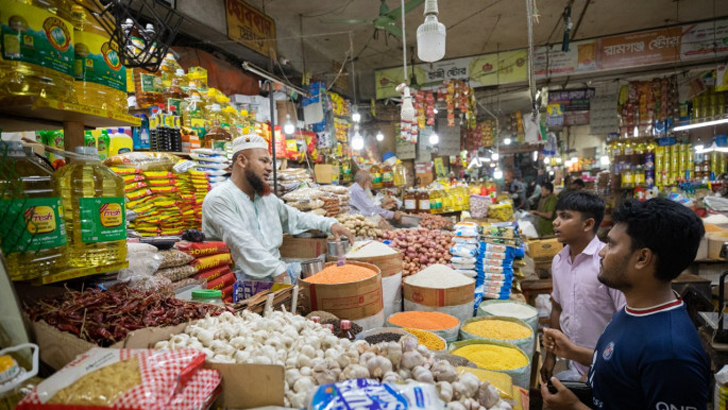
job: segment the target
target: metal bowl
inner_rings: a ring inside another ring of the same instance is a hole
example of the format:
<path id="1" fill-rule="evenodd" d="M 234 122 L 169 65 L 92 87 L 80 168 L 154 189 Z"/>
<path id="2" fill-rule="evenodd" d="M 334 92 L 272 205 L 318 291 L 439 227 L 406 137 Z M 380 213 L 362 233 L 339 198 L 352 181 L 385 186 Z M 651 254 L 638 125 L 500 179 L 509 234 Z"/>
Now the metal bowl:
<path id="1" fill-rule="evenodd" d="M 350 243 L 348 239 L 342 237 L 339 241 L 332 240 L 328 240 L 327 245 L 328 255 L 335 257 L 341 257 L 345 256 L 348 252 L 350 248 Z"/>
<path id="2" fill-rule="evenodd" d="M 301 262 L 301 271 L 300 278 L 304 279 L 314 275 L 319 272 L 325 268 L 326 260 L 315 258 L 317 259 L 311 259 Z"/>

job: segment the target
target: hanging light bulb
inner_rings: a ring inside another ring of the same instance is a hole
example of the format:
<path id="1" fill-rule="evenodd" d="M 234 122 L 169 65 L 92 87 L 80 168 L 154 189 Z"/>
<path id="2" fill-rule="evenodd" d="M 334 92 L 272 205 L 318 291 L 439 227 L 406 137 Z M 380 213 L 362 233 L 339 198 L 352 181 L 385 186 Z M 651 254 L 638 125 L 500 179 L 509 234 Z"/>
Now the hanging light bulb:
<path id="1" fill-rule="evenodd" d="M 556 160 L 555 160 L 557 164 L 561 164 L 562 162 L 562 161 L 561 157 L 556 157 Z"/>
<path id="2" fill-rule="evenodd" d="M 538 151 L 533 151 L 532 156 L 532 158 L 534 162 L 537 161 L 538 157 Z"/>
<path id="3" fill-rule="evenodd" d="M 356 108 L 354 108 L 354 112 L 352 114 L 352 121 L 356 123 L 359 123 L 361 119 L 361 115 L 358 112 Z"/>
<path id="4" fill-rule="evenodd" d="M 440 111 L 436 108 L 434 108 L 433 111 L 434 114 L 438 114 L 439 112 Z"/>
<path id="5" fill-rule="evenodd" d="M 610 160 L 608 156 L 607 155 L 603 155 L 602 157 L 601 155 L 600 161 L 601 165 L 607 166 L 610 164 Z"/>
<path id="6" fill-rule="evenodd" d="M 382 132 L 380 131 L 378 131 L 376 135 L 376 140 L 378 141 L 382 141 L 384 140 L 384 136 Z"/>
<path id="7" fill-rule="evenodd" d="M 404 86 L 404 93 L 402 102 L 401 117 L 402 121 L 409 122 L 415 122 L 415 115 L 416 115 L 409 89 L 409 87 Z"/>
<path id="8" fill-rule="evenodd" d="M 510 137 L 506 137 L 503 142 L 504 142 L 504 145 L 510 145 L 512 141 Z"/>
<path id="9" fill-rule="evenodd" d="M 499 159 L 499 154 L 497 153 L 492 153 L 491 155 L 491 159 L 494 161 L 498 161 Z"/>
<path id="10" fill-rule="evenodd" d="M 578 158 L 575 156 L 571 158 L 571 163 L 574 164 L 578 162 Z"/>
<path id="11" fill-rule="evenodd" d="M 364 142 L 363 138 L 357 130 L 352 138 L 351 144 L 351 148 L 354 150 L 358 151 L 364 148 Z"/>
<path id="12" fill-rule="evenodd" d="M 290 114 L 286 114 L 286 122 L 284 125 L 283 129 L 285 134 L 288 135 L 292 135 L 295 131 L 295 127 L 290 118 Z"/>
<path id="13" fill-rule="evenodd" d="M 503 178 L 503 173 L 501 169 L 500 168 L 496 168 L 493 174 L 493 178 L 497 180 L 499 180 Z"/>
<path id="14" fill-rule="evenodd" d="M 445 56 L 446 40 L 446 29 L 444 25 L 437 20 L 438 11 L 437 0 L 426 0 L 424 12 L 425 19 L 424 23 L 419 26 L 417 30 L 417 40 L 418 56 L 420 60 L 427 62 L 435 62 L 440 60 Z"/>
<path id="15" fill-rule="evenodd" d="M 543 161 L 546 165 L 550 164 L 551 160 L 551 158 L 549 157 L 544 157 Z"/>
<path id="16" fill-rule="evenodd" d="M 429 141 L 430 145 L 437 145 L 439 142 L 439 137 L 436 133 L 432 133 L 429 137 Z"/>

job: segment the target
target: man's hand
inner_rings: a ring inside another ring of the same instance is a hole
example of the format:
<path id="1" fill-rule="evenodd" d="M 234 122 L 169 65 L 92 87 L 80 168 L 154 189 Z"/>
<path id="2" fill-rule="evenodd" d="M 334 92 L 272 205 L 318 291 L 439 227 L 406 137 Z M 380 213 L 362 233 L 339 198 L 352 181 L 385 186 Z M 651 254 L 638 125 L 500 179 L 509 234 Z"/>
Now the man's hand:
<path id="1" fill-rule="evenodd" d="M 533 215 L 537 215 L 537 216 L 539 215 L 539 211 L 535 210 L 530 210 L 529 213 Z"/>
<path id="2" fill-rule="evenodd" d="M 396 208 L 397 204 L 396 200 L 390 197 L 389 197 L 384 200 L 381 207 L 387 210 L 391 210 Z"/>
<path id="3" fill-rule="evenodd" d="M 354 236 L 347 228 L 340 224 L 336 223 L 331 228 L 331 233 L 334 237 L 334 239 L 338 241 L 342 237 L 340 236 L 345 236 L 353 247 L 354 241 Z"/>
<path id="4" fill-rule="evenodd" d="M 559 357 L 568 358 L 570 359 L 573 351 L 573 343 L 561 331 L 554 329 L 544 329 L 544 336 L 543 341 L 545 349 L 550 352 Z"/>
<path id="5" fill-rule="evenodd" d="M 398 223 L 401 222 L 402 216 L 402 212 L 399 211 L 395 211 L 392 219 L 393 221 Z"/>
<path id="6" fill-rule="evenodd" d="M 557 393 L 553 394 L 549 391 L 547 384 L 542 377 L 541 382 L 541 391 L 543 400 L 547 404 L 549 409 L 557 410 L 562 409 L 589 409 L 589 407 L 580 402 L 576 395 L 565 387 L 559 380 L 553 377 L 550 380 L 553 386 L 557 389 Z"/>
<path id="7" fill-rule="evenodd" d="M 554 354 L 550 352 L 547 352 L 544 358 L 544 361 L 542 365 L 540 374 L 542 379 L 546 380 L 550 379 L 553 375 L 553 371 L 556 362 L 556 358 Z"/>

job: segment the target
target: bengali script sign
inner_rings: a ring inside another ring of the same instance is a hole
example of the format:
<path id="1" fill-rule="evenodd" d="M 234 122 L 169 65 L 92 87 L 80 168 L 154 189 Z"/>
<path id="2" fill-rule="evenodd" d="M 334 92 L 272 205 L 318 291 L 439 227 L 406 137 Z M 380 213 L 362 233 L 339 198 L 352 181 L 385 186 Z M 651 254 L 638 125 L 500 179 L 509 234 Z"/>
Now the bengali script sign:
<path id="1" fill-rule="evenodd" d="M 634 67 L 679 61 L 680 55 L 680 46 L 681 30 L 678 26 L 674 28 L 655 30 L 631 34 L 608 37 L 598 40 L 599 69 L 607 69 Z"/>
<path id="2" fill-rule="evenodd" d="M 229 38 L 257 52 L 266 56 L 276 53 L 276 44 L 275 40 L 270 40 L 276 38 L 275 21 L 263 13 L 240 0 L 226 0 L 226 12 Z"/>
<path id="3" fill-rule="evenodd" d="M 682 36 L 680 48 L 680 56 L 682 60 L 690 60 L 728 55 L 728 19 L 709 22 L 687 25 L 682 27 Z"/>

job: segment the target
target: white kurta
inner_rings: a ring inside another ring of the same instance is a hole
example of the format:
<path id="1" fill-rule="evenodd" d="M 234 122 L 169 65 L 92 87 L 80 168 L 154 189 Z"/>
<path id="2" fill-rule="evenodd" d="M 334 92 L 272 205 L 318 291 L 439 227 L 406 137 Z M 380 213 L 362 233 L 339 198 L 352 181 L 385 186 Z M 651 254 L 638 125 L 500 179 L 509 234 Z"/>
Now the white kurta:
<path id="1" fill-rule="evenodd" d="M 283 233 L 295 235 L 311 229 L 318 229 L 329 234 L 331 227 L 338 221 L 334 219 L 303 213 L 287 205 L 273 194 L 262 198 L 256 194 L 253 201 L 232 182 L 228 180 L 211 191 L 204 199 L 202 210 L 202 229 L 208 240 L 222 240 L 229 246 L 236 265 L 248 276 L 258 279 L 269 279 L 286 271 L 287 266 L 285 262 L 281 261 L 279 248 L 282 244 Z"/>

